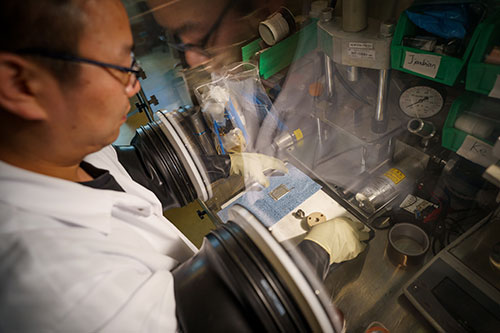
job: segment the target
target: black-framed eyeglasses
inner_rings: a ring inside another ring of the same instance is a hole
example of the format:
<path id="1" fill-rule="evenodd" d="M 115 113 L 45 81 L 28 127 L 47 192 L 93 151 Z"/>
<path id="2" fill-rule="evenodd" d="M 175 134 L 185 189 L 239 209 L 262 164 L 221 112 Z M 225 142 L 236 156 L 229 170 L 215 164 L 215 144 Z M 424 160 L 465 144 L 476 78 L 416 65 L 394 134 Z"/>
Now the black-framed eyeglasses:
<path id="1" fill-rule="evenodd" d="M 223 20 L 229 11 L 234 5 L 238 1 L 229 0 L 221 12 L 217 19 L 199 43 L 182 43 L 180 37 L 176 34 L 174 35 L 175 43 L 169 43 L 170 46 L 178 50 L 183 53 L 187 51 L 193 51 L 201 54 L 210 58 L 210 54 L 206 50 L 207 45 L 211 38 L 218 30 Z"/>
<path id="2" fill-rule="evenodd" d="M 58 60 L 73 62 L 78 63 L 84 63 L 93 65 L 105 68 L 109 68 L 114 69 L 127 74 L 128 76 L 126 87 L 130 86 L 134 87 L 138 78 L 141 77 L 142 70 L 132 51 L 131 54 L 132 62 L 130 67 L 128 67 L 112 64 L 91 59 L 82 57 L 75 56 L 70 54 L 54 52 L 42 49 L 34 49 L 23 49 L 16 52 L 17 54 L 26 55 L 31 55 Z M 130 80 L 133 76 L 134 80 Z"/>

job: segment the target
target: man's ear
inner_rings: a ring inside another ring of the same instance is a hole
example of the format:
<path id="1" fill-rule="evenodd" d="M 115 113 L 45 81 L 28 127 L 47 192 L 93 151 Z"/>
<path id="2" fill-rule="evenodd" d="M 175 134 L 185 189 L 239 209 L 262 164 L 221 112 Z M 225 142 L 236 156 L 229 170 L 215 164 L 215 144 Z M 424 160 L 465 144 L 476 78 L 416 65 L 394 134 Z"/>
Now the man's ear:
<path id="1" fill-rule="evenodd" d="M 47 116 L 45 109 L 40 105 L 39 100 L 40 95 L 44 82 L 44 78 L 47 74 L 43 72 L 41 68 L 21 57 L 14 54 L 0 52 L 0 108 L 17 116 L 26 120 L 44 120 Z"/>

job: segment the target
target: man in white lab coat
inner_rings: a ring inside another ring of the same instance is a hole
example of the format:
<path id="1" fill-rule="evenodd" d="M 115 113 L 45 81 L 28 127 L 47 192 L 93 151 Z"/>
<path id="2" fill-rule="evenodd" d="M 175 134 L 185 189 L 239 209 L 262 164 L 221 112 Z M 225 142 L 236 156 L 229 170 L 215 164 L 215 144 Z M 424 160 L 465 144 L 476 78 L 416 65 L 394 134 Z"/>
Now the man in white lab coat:
<path id="1" fill-rule="evenodd" d="M 70 1 L 61 5 L 54 1 L 40 1 L 33 0 L 17 6 L 14 1 L 5 1 L 2 7 L 2 27 L 13 32 L 2 36 L 0 56 L 0 134 L 2 141 L 0 152 L 0 258 L 0 331 L 61 331 L 66 332 L 89 331 L 174 331 L 177 327 L 171 269 L 191 256 L 196 249 L 163 217 L 161 204 L 152 192 L 134 182 L 117 160 L 116 153 L 109 145 L 115 140 L 130 108 L 129 99 L 139 88 L 131 56 L 133 42 L 127 15 L 119 0 Z M 68 60 L 58 56 L 63 53 L 97 61 L 93 64 L 82 60 Z M 31 30 L 35 24 L 39 30 Z"/>
<path id="2" fill-rule="evenodd" d="M 19 1 L 2 1 L 0 10 L 3 32 L 0 44 L 0 172 L 0 331 L 160 331 L 174 331 L 177 327 L 173 281 L 170 270 L 193 255 L 196 249 L 162 214 L 162 205 L 153 193 L 133 180 L 118 161 L 116 151 L 109 145 L 116 139 L 130 109 L 129 98 L 138 91 L 137 70 L 132 54 L 133 41 L 126 12 L 119 0 L 59 1 Z"/>
<path id="3" fill-rule="evenodd" d="M 129 110 L 129 98 L 138 91 L 137 70 L 132 54 L 133 41 L 126 12 L 119 0 L 27 1 L 3 0 L 0 6 L 0 24 L 3 32 L 0 41 L 0 332 L 59 331 L 65 332 L 96 331 L 175 331 L 177 327 L 172 269 L 193 255 L 196 249 L 178 230 L 163 217 L 161 203 L 153 193 L 133 180 L 119 162 L 115 151 L 110 145 L 116 138 Z"/>

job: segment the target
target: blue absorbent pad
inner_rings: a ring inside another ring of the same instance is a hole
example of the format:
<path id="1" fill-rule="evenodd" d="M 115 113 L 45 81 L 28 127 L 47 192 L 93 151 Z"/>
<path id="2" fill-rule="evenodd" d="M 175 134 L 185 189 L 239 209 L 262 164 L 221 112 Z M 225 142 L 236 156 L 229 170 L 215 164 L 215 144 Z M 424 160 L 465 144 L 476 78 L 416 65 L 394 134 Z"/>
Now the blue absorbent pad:
<path id="1" fill-rule="evenodd" d="M 219 212 L 218 213 L 219 218 L 224 222 L 228 222 L 228 212 L 231 206 L 238 204 L 244 207 L 248 210 L 268 228 L 279 221 L 285 216 L 291 212 L 303 202 L 319 190 L 322 187 L 295 167 L 288 164 L 288 173 L 284 175 L 273 175 L 269 177 L 270 186 L 266 188 L 259 186 L 257 190 L 248 190 L 241 196 Z M 274 191 L 283 184 L 289 191 L 277 200 L 273 199 L 270 193 L 275 193 L 281 191 Z"/>

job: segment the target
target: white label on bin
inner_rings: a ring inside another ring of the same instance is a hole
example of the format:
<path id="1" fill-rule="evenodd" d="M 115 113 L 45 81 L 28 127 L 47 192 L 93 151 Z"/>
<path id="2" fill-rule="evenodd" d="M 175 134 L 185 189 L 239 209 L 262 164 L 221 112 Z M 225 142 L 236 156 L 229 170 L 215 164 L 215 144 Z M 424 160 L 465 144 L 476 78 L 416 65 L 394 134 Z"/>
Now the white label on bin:
<path id="1" fill-rule="evenodd" d="M 373 43 L 361 42 L 349 42 L 348 45 L 349 48 L 366 49 L 373 49 Z"/>
<path id="2" fill-rule="evenodd" d="M 347 51 L 348 56 L 352 58 L 358 59 L 362 58 L 367 59 L 371 59 L 375 60 L 375 50 L 366 49 L 348 48 Z"/>
<path id="3" fill-rule="evenodd" d="M 435 55 L 415 53 L 406 51 L 405 56 L 403 67 L 404 68 L 423 75 L 430 77 L 435 78 L 439 68 L 441 60 L 441 56 Z"/>
<path id="4" fill-rule="evenodd" d="M 484 167 L 487 167 L 495 163 L 497 160 L 493 155 L 492 150 L 492 146 L 472 136 L 468 135 L 461 146 L 457 151 L 457 154 L 467 159 Z"/>
<path id="5" fill-rule="evenodd" d="M 500 98 L 500 75 L 497 75 L 497 77 L 495 83 L 488 96 L 496 98 Z"/>

